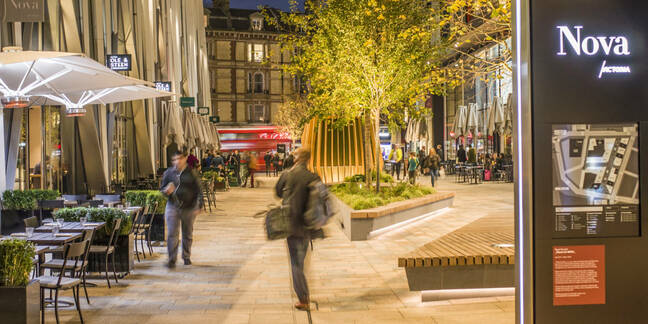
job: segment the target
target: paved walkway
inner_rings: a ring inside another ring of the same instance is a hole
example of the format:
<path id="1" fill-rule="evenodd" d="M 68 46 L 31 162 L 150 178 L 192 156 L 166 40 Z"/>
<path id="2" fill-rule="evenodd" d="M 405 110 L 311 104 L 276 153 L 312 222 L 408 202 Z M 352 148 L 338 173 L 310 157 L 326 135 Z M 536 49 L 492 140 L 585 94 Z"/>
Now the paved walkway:
<path id="1" fill-rule="evenodd" d="M 296 300 L 291 289 L 286 245 L 284 241 L 266 242 L 261 218 L 253 216 L 275 201 L 271 189 L 273 180 L 261 178 L 262 188 L 233 189 L 229 192 L 219 194 L 217 211 L 200 215 L 195 225 L 193 266 L 187 267 L 180 265 L 174 270 L 164 268 L 164 248 L 156 248 L 158 254 L 136 265 L 136 270 L 116 287 L 107 290 L 103 281 L 96 281 L 100 287 L 89 288 L 92 304 L 82 303 L 86 323 L 139 323 L 229 323 L 309 323 L 304 312 L 293 311 L 292 305 Z M 319 302 L 319 311 L 312 311 L 313 323 L 514 323 L 514 297 L 470 299 L 422 303 L 418 292 L 409 292 L 404 270 L 397 267 L 397 258 L 425 243 L 489 214 L 509 215 L 513 219 L 513 184 L 486 184 L 478 185 L 458 184 L 442 180 L 437 188 L 457 192 L 454 208 L 362 242 L 349 242 L 335 223 L 327 227 L 329 238 L 315 242 L 315 249 L 310 259 L 309 280 L 313 300 Z M 68 309 L 62 312 L 63 323 L 78 323 L 76 312 Z M 48 323 L 54 322 L 53 312 L 47 311 Z"/>

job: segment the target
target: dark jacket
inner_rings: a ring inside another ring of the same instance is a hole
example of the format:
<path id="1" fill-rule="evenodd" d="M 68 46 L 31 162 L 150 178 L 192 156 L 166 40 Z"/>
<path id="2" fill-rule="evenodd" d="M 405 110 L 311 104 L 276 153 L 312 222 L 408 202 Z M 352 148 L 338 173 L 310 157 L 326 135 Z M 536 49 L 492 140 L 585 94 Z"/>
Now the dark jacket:
<path id="1" fill-rule="evenodd" d="M 457 153 L 458 162 L 463 163 L 465 163 L 467 160 L 466 151 L 462 148 L 460 148 Z"/>
<path id="2" fill-rule="evenodd" d="M 308 186 L 311 182 L 319 179 L 319 177 L 311 172 L 303 164 L 299 164 L 281 175 L 277 183 L 275 188 L 277 196 L 283 199 L 290 198 L 291 236 L 302 237 L 310 237 L 310 231 L 305 228 L 304 219 L 304 214 L 306 211 L 309 194 L 309 188 Z M 286 192 L 290 192 L 290 197 L 283 197 Z"/>
<path id="3" fill-rule="evenodd" d="M 202 191 L 200 181 L 198 177 L 192 169 L 188 167 L 181 172 L 179 172 L 174 166 L 166 170 L 163 175 L 160 189 L 162 192 L 169 183 L 173 182 L 176 188 L 175 192 L 168 196 L 168 204 L 170 204 L 174 207 L 185 210 L 198 208 L 202 206 Z"/>

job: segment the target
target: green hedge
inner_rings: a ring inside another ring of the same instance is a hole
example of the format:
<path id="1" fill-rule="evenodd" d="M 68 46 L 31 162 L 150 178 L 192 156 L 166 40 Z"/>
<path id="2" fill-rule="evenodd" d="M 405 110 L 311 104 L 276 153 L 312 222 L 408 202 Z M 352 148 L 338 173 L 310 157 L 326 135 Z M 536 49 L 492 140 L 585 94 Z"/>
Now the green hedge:
<path id="1" fill-rule="evenodd" d="M 343 182 L 354 183 L 364 183 L 366 178 L 364 174 L 358 174 L 356 175 L 350 176 L 345 178 Z M 394 178 L 390 175 L 384 172 L 381 172 L 380 177 L 381 179 L 381 183 L 390 183 L 388 184 L 394 183 Z M 376 178 L 376 172 L 372 170 L 371 178 L 372 176 L 372 182 L 375 182 Z"/>
<path id="2" fill-rule="evenodd" d="M 57 190 L 8 190 L 3 192 L 2 199 L 4 209 L 11 210 L 32 210 L 38 208 L 38 201 L 43 200 L 54 200 L 61 196 Z"/>
<path id="3" fill-rule="evenodd" d="M 361 182 L 347 182 L 341 184 L 335 185 L 331 187 L 331 192 L 337 196 L 341 200 L 355 210 L 367 209 L 385 205 L 399 201 L 416 198 L 435 193 L 434 189 L 430 187 L 424 187 L 403 182 L 393 186 L 382 186 L 380 193 L 376 193 L 374 189 L 363 186 Z"/>
<path id="4" fill-rule="evenodd" d="M 29 283 L 30 275 L 33 265 L 33 259 L 35 255 L 35 249 L 34 244 L 25 240 L 15 239 L 9 239 L 0 241 L 0 286 L 17 287 L 24 287 Z"/>
<path id="5" fill-rule="evenodd" d="M 56 210 L 53 214 L 53 219 L 62 219 L 67 222 L 78 222 L 81 217 L 87 217 L 88 213 L 90 213 L 88 221 L 91 222 L 106 222 L 105 233 L 109 235 L 113 229 L 113 220 L 120 217 L 122 220 L 120 227 L 120 235 L 124 235 L 128 234 L 132 226 L 132 219 L 128 213 L 116 208 L 94 208 L 78 207 L 76 208 L 64 208 Z"/>
<path id="6" fill-rule="evenodd" d="M 166 208 L 167 198 L 160 191 L 154 190 L 130 190 L 125 193 L 125 200 L 132 206 L 142 206 L 149 205 L 157 201 L 158 205 L 157 209 L 155 213 L 158 214 L 163 214 Z"/>

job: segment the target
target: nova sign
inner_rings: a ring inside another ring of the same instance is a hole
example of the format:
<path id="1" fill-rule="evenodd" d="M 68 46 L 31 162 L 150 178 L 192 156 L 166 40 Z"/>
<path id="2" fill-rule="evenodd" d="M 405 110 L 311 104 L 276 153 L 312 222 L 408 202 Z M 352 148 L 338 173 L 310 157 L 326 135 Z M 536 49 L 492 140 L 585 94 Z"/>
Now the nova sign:
<path id="1" fill-rule="evenodd" d="M 589 56 L 600 55 L 621 57 L 630 55 L 629 44 L 628 39 L 623 36 L 587 36 L 582 39 L 581 32 L 584 26 L 574 26 L 573 30 L 566 26 L 556 26 L 559 31 L 560 43 L 560 48 L 556 55 L 566 56 L 569 52 L 565 49 L 571 48 L 571 51 L 578 56 L 582 54 Z M 606 60 L 603 60 L 597 77 L 600 78 L 605 74 L 627 74 L 631 73 L 630 66 L 616 66 L 608 65 Z"/>

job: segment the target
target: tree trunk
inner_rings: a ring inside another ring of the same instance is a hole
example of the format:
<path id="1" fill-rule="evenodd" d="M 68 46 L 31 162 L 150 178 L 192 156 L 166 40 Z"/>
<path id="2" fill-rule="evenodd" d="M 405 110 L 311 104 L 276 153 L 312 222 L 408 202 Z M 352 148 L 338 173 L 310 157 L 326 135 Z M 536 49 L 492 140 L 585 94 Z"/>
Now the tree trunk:
<path id="1" fill-rule="evenodd" d="M 374 135 L 376 151 L 375 157 L 376 173 L 377 177 L 376 182 L 376 192 L 379 193 L 380 191 L 381 166 L 382 156 L 380 144 L 380 139 L 379 135 L 380 131 L 380 112 L 376 111 L 373 116 L 374 122 Z"/>
<path id="2" fill-rule="evenodd" d="M 365 168 L 365 183 L 368 189 L 371 185 L 371 181 L 372 161 L 373 161 L 371 153 L 372 147 L 371 131 L 372 125 L 372 120 L 370 112 L 365 112 L 364 117 L 364 130 L 363 135 L 364 139 L 363 141 Z"/>

